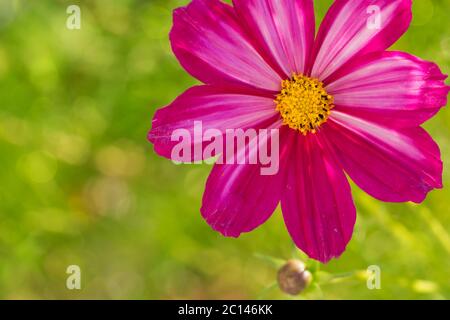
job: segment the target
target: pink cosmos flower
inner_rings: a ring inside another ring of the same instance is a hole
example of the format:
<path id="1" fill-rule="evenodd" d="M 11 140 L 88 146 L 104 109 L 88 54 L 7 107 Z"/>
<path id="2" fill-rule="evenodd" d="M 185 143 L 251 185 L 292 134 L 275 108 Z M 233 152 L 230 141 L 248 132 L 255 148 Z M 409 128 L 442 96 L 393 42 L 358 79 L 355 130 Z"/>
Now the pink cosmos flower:
<path id="1" fill-rule="evenodd" d="M 280 169 L 276 175 L 266 176 L 260 174 L 259 165 L 216 164 L 207 181 L 201 213 L 211 227 L 227 236 L 238 237 L 241 233 L 251 231 L 266 221 L 280 203 L 287 228 L 296 245 L 314 259 L 325 262 L 342 254 L 352 235 L 356 217 L 356 212 L 346 174 L 363 190 L 379 200 L 389 202 L 422 202 L 430 190 L 442 187 L 442 165 L 439 148 L 421 125 L 446 105 L 449 88 L 444 82 L 446 78 L 435 64 L 402 52 L 386 51 L 408 28 L 412 17 L 410 0 L 335 0 L 315 36 L 315 22 L 313 0 L 233 0 L 233 7 L 218 0 L 193 0 L 189 5 L 174 11 L 174 24 L 170 36 L 173 51 L 183 67 L 204 84 L 189 89 L 168 106 L 157 111 L 149 137 L 159 155 L 170 158 L 174 143 L 170 138 L 172 131 L 181 128 L 192 130 L 194 121 L 201 121 L 206 128 L 228 129 L 231 123 L 235 128 L 280 128 Z M 374 21 L 370 21 L 373 7 L 376 16 Z"/>

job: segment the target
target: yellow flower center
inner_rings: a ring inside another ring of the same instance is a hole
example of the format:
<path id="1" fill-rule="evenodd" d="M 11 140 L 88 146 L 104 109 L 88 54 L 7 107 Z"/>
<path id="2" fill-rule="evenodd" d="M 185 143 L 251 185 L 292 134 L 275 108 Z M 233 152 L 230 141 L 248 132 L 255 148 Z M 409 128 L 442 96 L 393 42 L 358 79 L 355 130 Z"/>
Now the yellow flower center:
<path id="1" fill-rule="evenodd" d="M 315 133 L 320 126 L 327 121 L 329 115 L 334 106 L 333 104 L 334 100 L 332 96 L 327 93 L 322 82 L 317 79 L 312 78 L 296 73 L 289 79 L 282 81 L 282 89 L 276 98 L 276 108 L 280 113 L 284 124 L 293 129 L 298 130 L 304 135 L 310 132 Z"/>

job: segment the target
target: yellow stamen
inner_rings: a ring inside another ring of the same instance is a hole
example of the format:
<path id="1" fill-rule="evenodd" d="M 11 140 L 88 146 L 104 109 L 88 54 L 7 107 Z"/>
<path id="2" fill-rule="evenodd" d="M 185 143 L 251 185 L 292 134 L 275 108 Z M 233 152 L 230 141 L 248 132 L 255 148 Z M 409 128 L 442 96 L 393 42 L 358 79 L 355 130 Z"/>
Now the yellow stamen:
<path id="1" fill-rule="evenodd" d="M 282 89 L 276 98 L 276 108 L 280 113 L 284 124 L 293 129 L 298 130 L 304 135 L 310 132 L 315 134 L 320 126 L 327 121 L 329 115 L 334 106 L 334 100 L 332 96 L 327 93 L 322 82 L 317 79 L 312 78 L 295 73 L 290 79 L 287 79 L 282 82 Z"/>

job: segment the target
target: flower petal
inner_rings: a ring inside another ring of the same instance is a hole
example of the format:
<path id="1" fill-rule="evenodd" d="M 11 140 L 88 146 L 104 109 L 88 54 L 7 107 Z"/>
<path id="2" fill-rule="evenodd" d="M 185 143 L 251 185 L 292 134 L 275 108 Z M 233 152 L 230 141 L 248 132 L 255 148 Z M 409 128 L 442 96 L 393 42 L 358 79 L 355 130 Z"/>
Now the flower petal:
<path id="1" fill-rule="evenodd" d="M 442 172 L 443 168 L 439 148 L 429 135 L 421 127 L 397 129 L 388 128 L 338 111 L 333 111 L 327 124 L 330 128 L 326 132 L 327 137 L 335 149 L 340 162 L 344 169 L 355 182 L 360 187 L 366 192 L 379 200 L 391 202 L 402 202 L 411 201 L 419 203 L 424 200 L 428 192 L 435 188 L 442 188 Z"/>
<path id="2" fill-rule="evenodd" d="M 369 1 L 353 0 L 336 0 L 331 7 L 323 21 L 317 36 L 314 53 L 315 61 L 312 70 L 311 75 L 322 80 L 326 79 L 357 55 L 361 56 L 370 52 L 383 51 L 390 47 L 408 28 L 412 18 L 412 0 L 373 0 Z"/>
<path id="3" fill-rule="evenodd" d="M 170 35 L 173 51 L 184 68 L 192 75 L 206 84 L 243 84 L 272 91 L 276 91 L 280 88 L 281 78 L 264 60 L 249 42 L 238 22 L 234 11 L 232 7 L 218 0 L 193 0 L 188 6 L 179 8 L 174 11 L 174 24 Z"/>
<path id="4" fill-rule="evenodd" d="M 315 135 L 311 134 L 305 137 L 298 135 L 297 145 L 293 146 L 296 151 L 291 157 L 289 172 L 287 176 L 287 186 L 281 200 L 282 211 L 287 228 L 296 245 L 310 257 L 325 263 L 331 259 L 340 256 L 344 251 L 352 235 L 356 217 L 356 210 L 352 199 L 350 186 L 343 171 L 339 166 L 332 153 L 328 152 L 326 145 L 319 134 Z"/>
<path id="5" fill-rule="evenodd" d="M 447 96 L 449 89 L 444 80 L 448 77 L 442 73 L 437 65 L 402 52 L 380 52 L 366 56 L 340 71 L 337 79 L 327 85 L 327 91 L 334 96 L 334 101 L 338 110 L 379 123 L 389 123 L 389 127 L 414 127 L 420 125 L 431 117 L 447 104 Z"/>
<path id="6" fill-rule="evenodd" d="M 201 209 L 202 215 L 211 227 L 225 236 L 237 237 L 244 232 L 249 232 L 265 222 L 271 215 L 278 205 L 284 184 L 286 155 L 289 149 L 292 132 L 284 126 L 280 131 L 279 169 L 277 174 L 273 175 L 261 175 L 261 165 L 216 164 L 213 169 L 208 179 L 203 198 L 203 205 Z"/>
<path id="7" fill-rule="evenodd" d="M 261 48 L 265 57 L 270 57 L 271 64 L 286 78 L 291 76 L 294 72 L 301 73 L 305 73 L 310 54 L 313 44 L 315 32 L 315 27 L 314 8 L 312 0 L 233 0 L 234 5 L 244 27 L 255 41 L 255 48 Z"/>
<path id="8" fill-rule="evenodd" d="M 258 96 L 233 89 L 234 90 L 205 85 L 191 88 L 181 95 L 170 105 L 157 111 L 152 122 L 152 128 L 148 135 L 148 139 L 154 144 L 156 153 L 171 160 L 174 146 L 181 142 L 177 139 L 173 139 L 174 131 L 181 129 L 188 130 L 192 145 L 190 162 L 203 160 L 203 148 L 211 142 L 203 139 L 193 139 L 197 135 L 194 131 L 196 121 L 201 123 L 203 133 L 209 129 L 214 129 L 219 131 L 224 135 L 227 129 L 243 129 L 252 128 L 256 129 L 267 123 L 273 123 L 279 116 L 275 109 L 275 105 L 272 97 Z"/>

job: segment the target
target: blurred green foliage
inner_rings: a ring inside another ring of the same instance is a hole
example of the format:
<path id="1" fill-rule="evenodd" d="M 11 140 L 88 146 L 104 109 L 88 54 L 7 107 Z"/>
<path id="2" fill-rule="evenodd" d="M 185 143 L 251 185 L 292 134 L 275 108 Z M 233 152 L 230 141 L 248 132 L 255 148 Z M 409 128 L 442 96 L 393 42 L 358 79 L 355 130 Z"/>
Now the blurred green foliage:
<path id="1" fill-rule="evenodd" d="M 179 0 L 116 0 L 54 1 L 0 0 L 0 298 L 126 298 L 130 299 L 199 298 L 288 298 L 274 284 L 278 261 L 301 255 L 294 247 L 286 231 L 279 211 L 262 227 L 238 239 L 227 239 L 212 231 L 200 216 L 201 197 L 210 166 L 177 166 L 155 155 L 146 137 L 155 110 L 168 103 L 195 82 L 179 65 L 171 52 L 168 35 L 171 25 L 171 10 L 188 2 Z M 450 189 L 433 191 L 422 205 L 380 203 L 353 186 L 358 218 L 353 239 L 343 257 L 319 268 L 310 261 L 306 261 L 316 275 L 316 284 L 302 298 L 372 299 L 407 298 L 432 299 L 450 298 Z M 394 47 L 438 63 L 446 74 L 450 68 L 450 31 L 449 24 L 450 0 L 415 0 L 413 26 Z M 446 169 L 450 165 L 450 112 L 445 108 L 426 126 L 441 147 Z M 368 290 L 363 275 L 368 265 L 379 265 L 382 270 L 382 290 Z M 82 272 L 82 291 L 66 290 L 66 267 L 72 264 L 80 265 Z M 66 7 L 71 4 L 79 4 L 82 11 L 82 30 L 66 29 Z M 316 0 L 316 10 L 319 23 L 332 0 Z M 448 170 L 444 171 L 444 185 L 450 182 Z M 331 278 L 342 273 L 349 274 L 343 278 Z"/>

